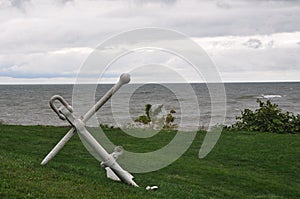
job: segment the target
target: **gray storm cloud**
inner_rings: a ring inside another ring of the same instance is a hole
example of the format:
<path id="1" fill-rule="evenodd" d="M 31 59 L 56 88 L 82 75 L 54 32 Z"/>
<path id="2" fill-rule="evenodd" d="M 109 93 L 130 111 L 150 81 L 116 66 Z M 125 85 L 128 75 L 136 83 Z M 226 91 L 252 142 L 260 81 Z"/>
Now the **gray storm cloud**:
<path id="1" fill-rule="evenodd" d="M 145 27 L 158 27 L 172 29 L 190 36 L 205 49 L 219 68 L 222 75 L 226 81 L 260 81 L 267 80 L 263 75 L 244 76 L 247 72 L 268 73 L 273 75 L 268 80 L 299 80 L 300 72 L 299 58 L 300 48 L 300 39 L 299 35 L 300 27 L 300 1 L 262 0 L 247 1 L 243 0 L 230 1 L 222 0 L 209 1 L 157 0 L 144 0 L 140 1 L 134 0 L 123 1 L 61 0 L 50 1 L 28 0 L 24 1 L 18 0 L 0 0 L 0 83 L 5 83 L 19 79 L 31 81 L 36 78 L 48 78 L 51 83 L 51 79 L 64 78 L 68 79 L 76 77 L 76 73 L 93 48 L 106 38 L 123 31 Z"/>

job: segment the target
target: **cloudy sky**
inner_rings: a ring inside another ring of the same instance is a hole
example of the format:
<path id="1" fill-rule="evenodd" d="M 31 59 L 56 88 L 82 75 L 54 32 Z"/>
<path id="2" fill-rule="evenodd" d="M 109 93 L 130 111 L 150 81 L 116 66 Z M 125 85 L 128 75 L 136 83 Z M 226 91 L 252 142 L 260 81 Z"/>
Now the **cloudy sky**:
<path id="1" fill-rule="evenodd" d="M 136 28 L 151 27 L 165 28 L 175 30 L 187 35 L 200 45 L 207 53 L 220 71 L 220 75 L 223 81 L 300 81 L 300 1 L 294 0 L 195 0 L 113 0 L 109 1 L 101 0 L 0 0 L 0 84 L 21 83 L 73 83 L 80 68 L 90 53 L 102 42 L 113 35 Z"/>

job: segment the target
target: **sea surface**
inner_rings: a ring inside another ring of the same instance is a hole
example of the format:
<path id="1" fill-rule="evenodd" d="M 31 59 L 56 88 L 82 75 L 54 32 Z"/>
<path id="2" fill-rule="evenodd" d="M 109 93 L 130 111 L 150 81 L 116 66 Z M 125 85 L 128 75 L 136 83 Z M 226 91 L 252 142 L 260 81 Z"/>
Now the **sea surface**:
<path id="1" fill-rule="evenodd" d="M 211 90 L 209 91 L 206 84 L 191 84 L 195 97 L 188 92 L 183 84 L 173 84 L 169 87 L 174 87 L 180 94 L 172 92 L 168 87 L 157 84 L 147 84 L 138 86 L 128 85 L 121 89 L 119 93 L 115 96 L 102 107 L 97 114 L 97 118 L 99 123 L 112 125 L 116 126 L 121 125 L 126 125 L 123 121 L 129 121 L 127 117 L 131 118 L 132 121 L 140 115 L 144 114 L 144 107 L 146 103 L 154 104 L 163 104 L 166 112 L 174 108 L 176 118 L 175 123 L 179 123 L 183 120 L 185 121 L 183 126 L 192 126 L 198 122 L 203 126 L 207 126 L 215 118 L 223 119 L 224 114 L 219 114 L 212 115 L 212 110 L 210 94 Z M 49 106 L 49 99 L 54 95 L 61 95 L 70 103 L 72 103 L 73 89 L 73 85 L 0 85 L 0 122 L 10 124 L 33 125 L 53 125 L 57 126 L 68 125 L 68 123 L 59 119 Z M 226 109 L 225 124 L 231 124 L 236 121 L 235 117 L 240 115 L 243 109 L 248 108 L 253 110 L 258 107 L 256 99 L 266 100 L 269 99 L 273 102 L 278 104 L 282 110 L 300 114 L 300 83 L 295 82 L 291 83 L 228 83 L 224 84 L 226 94 L 225 99 L 214 99 L 214 102 L 220 100 L 226 100 L 225 109 Z M 80 107 L 80 113 L 87 111 L 89 106 L 106 93 L 113 85 L 106 84 L 104 85 L 98 85 L 93 99 L 87 97 L 83 92 L 82 96 L 77 96 L 76 107 Z M 182 107 L 187 107 L 188 110 L 200 110 L 201 117 L 199 118 L 198 112 L 181 110 Z M 83 91 L 88 92 L 89 92 L 88 85 L 82 85 Z M 194 97 L 197 99 L 197 105 L 189 101 Z M 117 107 L 113 112 L 112 106 Z"/>

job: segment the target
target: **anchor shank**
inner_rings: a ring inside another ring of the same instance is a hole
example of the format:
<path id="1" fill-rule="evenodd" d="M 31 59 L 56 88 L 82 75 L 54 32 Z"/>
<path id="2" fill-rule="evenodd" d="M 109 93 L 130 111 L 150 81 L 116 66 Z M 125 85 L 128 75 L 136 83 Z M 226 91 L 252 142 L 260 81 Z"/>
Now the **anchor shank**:
<path id="1" fill-rule="evenodd" d="M 121 75 L 119 81 L 96 103 L 83 117 L 82 120 L 85 124 L 103 105 L 112 97 L 112 95 L 116 92 L 125 84 L 129 83 L 130 79 L 130 75 L 125 73 Z"/>
<path id="2" fill-rule="evenodd" d="M 95 105 L 83 116 L 82 120 L 85 124 L 102 106 L 112 97 L 112 96 L 122 85 L 118 83 L 109 90 Z"/>
<path id="3" fill-rule="evenodd" d="M 83 121 L 80 119 L 76 119 L 72 113 L 64 107 L 62 107 L 61 112 L 66 118 L 69 122 L 70 124 L 76 128 L 76 130 L 89 145 L 96 154 L 103 160 L 102 165 L 102 166 L 107 167 L 108 167 L 124 182 L 131 185 L 138 187 L 138 185 L 134 182 L 133 177 L 130 173 L 123 169 L 116 161 L 116 160 L 111 153 L 110 155 L 98 142 L 90 133 L 85 127 Z"/>

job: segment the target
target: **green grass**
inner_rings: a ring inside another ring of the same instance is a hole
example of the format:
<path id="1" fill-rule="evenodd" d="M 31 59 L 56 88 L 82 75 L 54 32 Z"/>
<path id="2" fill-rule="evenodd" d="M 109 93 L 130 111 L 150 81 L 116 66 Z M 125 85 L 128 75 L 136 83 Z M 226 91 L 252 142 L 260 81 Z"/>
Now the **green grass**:
<path id="1" fill-rule="evenodd" d="M 198 153 L 205 133 L 199 133 L 188 151 L 179 159 L 168 167 L 155 172 L 140 174 L 134 174 L 135 180 L 142 188 L 135 188 L 122 183 L 115 182 L 106 178 L 104 170 L 100 167 L 98 162 L 87 152 L 76 135 L 48 165 L 41 167 L 40 162 L 49 151 L 69 129 L 64 127 L 24 126 L 0 125 L 0 198 L 273 198 L 300 198 L 300 135 L 284 135 L 264 133 L 254 133 L 246 132 L 230 133 L 226 132 L 222 134 L 220 139 L 211 153 L 203 159 L 198 159 Z M 106 130 L 106 134 L 117 144 L 122 144 L 125 149 L 135 151 L 149 151 L 162 147 L 172 139 L 174 133 L 162 133 L 146 140 L 131 138 L 120 131 L 114 130 Z M 155 191 L 145 191 L 145 185 L 158 185 L 159 189 Z"/>

